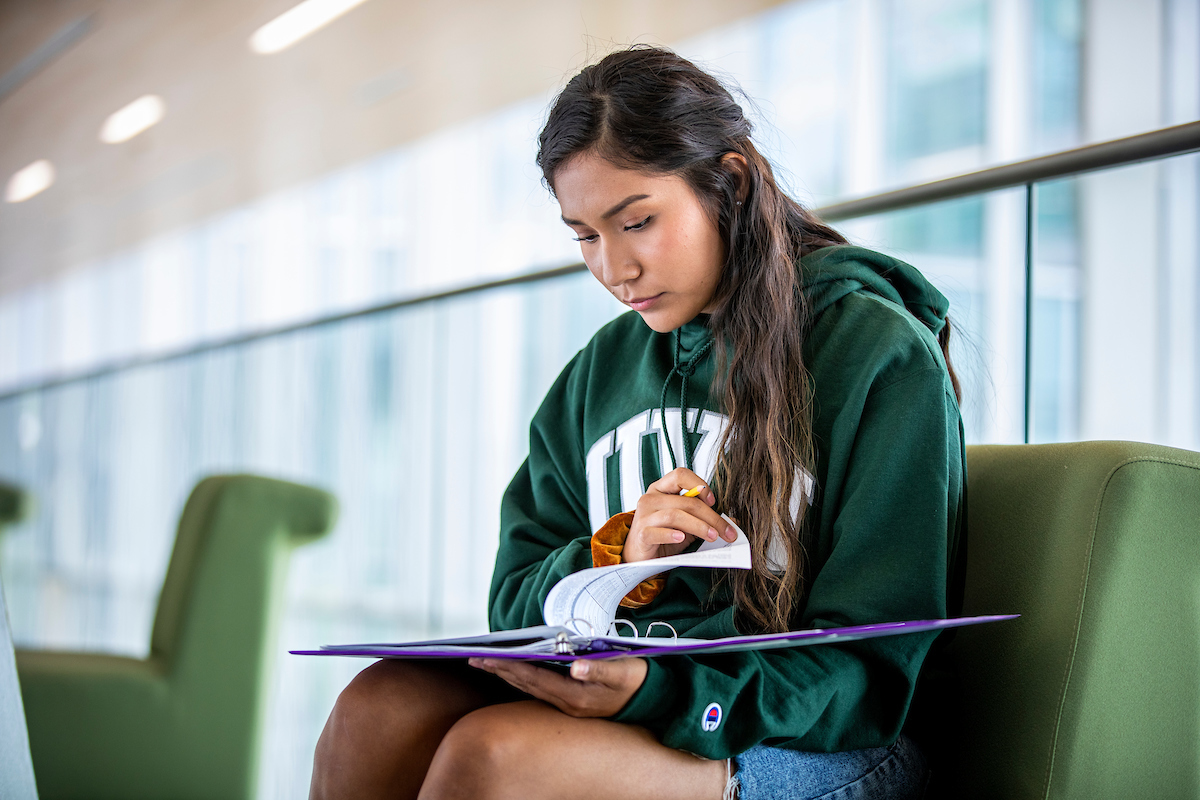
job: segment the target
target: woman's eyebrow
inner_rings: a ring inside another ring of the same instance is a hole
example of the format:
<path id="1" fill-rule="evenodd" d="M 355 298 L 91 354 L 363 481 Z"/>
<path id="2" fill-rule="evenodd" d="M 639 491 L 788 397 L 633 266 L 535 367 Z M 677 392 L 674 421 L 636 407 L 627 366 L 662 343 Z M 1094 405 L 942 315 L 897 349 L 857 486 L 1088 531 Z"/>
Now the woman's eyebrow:
<path id="1" fill-rule="evenodd" d="M 629 205 L 640 200 L 649 198 L 650 196 L 646 194 L 638 194 L 629 196 L 604 213 L 601 218 L 606 220 L 621 212 Z M 570 225 L 586 225 L 583 222 L 571 219 L 565 217 L 561 217 L 564 223 Z"/>

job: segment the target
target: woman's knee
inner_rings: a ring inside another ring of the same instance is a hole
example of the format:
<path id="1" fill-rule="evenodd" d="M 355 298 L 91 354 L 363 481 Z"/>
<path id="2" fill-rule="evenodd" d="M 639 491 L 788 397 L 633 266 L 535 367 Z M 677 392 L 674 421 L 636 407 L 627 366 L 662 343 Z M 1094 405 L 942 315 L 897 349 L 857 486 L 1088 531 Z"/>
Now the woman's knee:
<path id="1" fill-rule="evenodd" d="M 386 662 L 380 662 L 363 670 L 344 688 L 336 701 L 318 741 L 314 755 L 314 786 L 317 778 L 343 771 L 352 762 L 358 762 L 375 747 L 363 748 L 364 743 L 371 742 L 378 743 L 381 732 L 393 727 L 388 717 L 395 713 L 394 704 L 387 700 L 395 691 L 391 685 L 396 678 L 395 669 Z"/>
<path id="2" fill-rule="evenodd" d="M 528 785 L 529 776 L 538 769 L 533 763 L 544 748 L 546 735 L 553 735 L 547 726 L 548 716 L 559 713 L 536 701 L 525 701 L 485 707 L 464 716 L 444 736 L 433 759 L 421 794 L 421 798 L 492 797 L 533 796 L 522 791 L 533 787 Z"/>
<path id="3" fill-rule="evenodd" d="M 376 737 L 381 728 L 391 727 L 391 718 L 412 709 L 406 704 L 392 702 L 398 699 L 397 694 L 403 692 L 403 669 L 397 669 L 398 662 L 381 661 L 361 671 L 341 692 L 331 712 L 322 742 L 328 738 L 338 741 L 363 737 Z"/>
<path id="4" fill-rule="evenodd" d="M 318 741 L 314 755 L 313 796 L 337 795 L 352 796 L 345 781 L 389 784 L 414 782 L 418 786 L 443 734 L 460 718 L 483 702 L 479 692 L 468 683 L 447 672 L 419 664 L 387 660 L 378 662 L 359 673 L 340 694 Z M 346 787 L 346 792 L 324 791 L 323 787 Z"/>

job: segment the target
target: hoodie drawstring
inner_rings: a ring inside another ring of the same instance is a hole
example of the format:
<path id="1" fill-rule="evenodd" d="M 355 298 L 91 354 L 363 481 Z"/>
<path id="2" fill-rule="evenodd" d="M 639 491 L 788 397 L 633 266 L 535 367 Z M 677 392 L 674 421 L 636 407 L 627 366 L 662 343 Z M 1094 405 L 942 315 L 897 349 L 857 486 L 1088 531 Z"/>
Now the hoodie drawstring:
<path id="1" fill-rule="evenodd" d="M 673 378 L 678 373 L 681 377 L 680 401 L 681 421 L 681 429 L 684 441 L 685 465 L 689 470 L 693 469 L 694 446 L 691 439 L 698 431 L 701 413 L 697 413 L 696 419 L 690 431 L 687 422 L 687 395 L 689 379 L 695 373 L 698 363 L 714 347 L 712 338 L 698 349 L 685 363 L 681 364 L 681 337 L 678 328 L 673 333 L 674 350 L 673 365 L 664 382 L 660 403 L 661 423 L 673 469 L 678 467 L 669 434 L 666 412 L 666 402 L 668 389 Z"/>

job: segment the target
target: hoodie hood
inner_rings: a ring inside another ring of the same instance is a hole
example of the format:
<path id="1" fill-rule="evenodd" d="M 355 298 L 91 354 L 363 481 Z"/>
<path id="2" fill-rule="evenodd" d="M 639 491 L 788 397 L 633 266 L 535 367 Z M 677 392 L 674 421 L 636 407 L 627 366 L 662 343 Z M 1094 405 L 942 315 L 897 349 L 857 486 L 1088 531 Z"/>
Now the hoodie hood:
<path id="1" fill-rule="evenodd" d="M 865 289 L 906 308 L 937 336 L 944 326 L 949 306 L 947 299 L 915 268 L 905 262 L 871 250 L 851 245 L 837 245 L 816 250 L 801 260 L 802 283 L 813 318 L 845 296 L 861 289 Z"/>

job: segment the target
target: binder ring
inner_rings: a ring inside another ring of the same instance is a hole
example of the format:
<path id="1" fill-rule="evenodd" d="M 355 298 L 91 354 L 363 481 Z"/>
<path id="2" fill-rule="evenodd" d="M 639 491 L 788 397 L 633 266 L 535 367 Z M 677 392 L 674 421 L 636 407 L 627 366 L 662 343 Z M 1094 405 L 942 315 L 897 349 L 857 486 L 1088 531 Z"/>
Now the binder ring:
<path id="1" fill-rule="evenodd" d="M 584 618 L 576 617 L 571 617 L 566 620 L 563 627 L 572 627 L 579 636 L 583 636 L 584 635 L 577 625 L 575 626 L 571 626 L 571 623 L 576 622 L 581 622 L 585 624 L 589 630 L 588 636 L 594 639 L 597 635 L 594 627 L 590 621 Z"/>
<path id="2" fill-rule="evenodd" d="M 656 625 L 664 626 L 670 630 L 672 640 L 678 640 L 678 635 L 676 630 L 670 623 L 662 621 L 655 621 L 650 623 L 647 629 L 647 637 L 651 637 L 651 632 Z"/>
<path id="3" fill-rule="evenodd" d="M 614 619 L 610 626 L 610 631 L 613 636 L 621 636 L 620 632 L 617 628 L 617 624 L 624 624 L 629 626 L 633 631 L 633 637 L 636 638 L 639 636 L 638 630 L 635 624 L 628 620 L 622 619 Z"/>
<path id="4" fill-rule="evenodd" d="M 564 631 L 559 631 L 555 637 L 554 651 L 556 655 L 570 655 L 574 654 L 575 649 L 569 638 L 568 634 Z"/>

